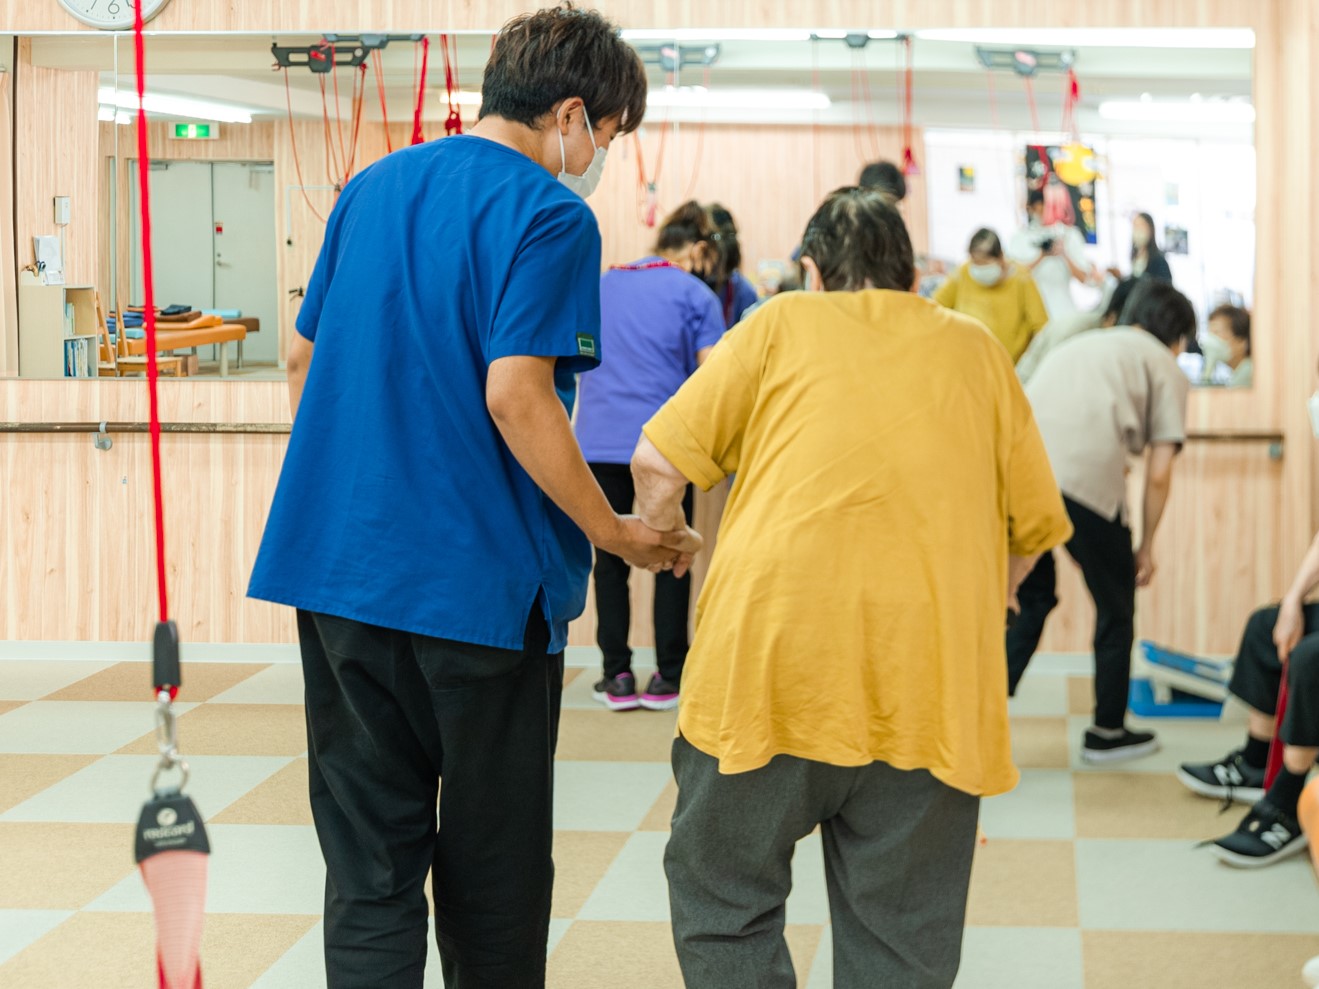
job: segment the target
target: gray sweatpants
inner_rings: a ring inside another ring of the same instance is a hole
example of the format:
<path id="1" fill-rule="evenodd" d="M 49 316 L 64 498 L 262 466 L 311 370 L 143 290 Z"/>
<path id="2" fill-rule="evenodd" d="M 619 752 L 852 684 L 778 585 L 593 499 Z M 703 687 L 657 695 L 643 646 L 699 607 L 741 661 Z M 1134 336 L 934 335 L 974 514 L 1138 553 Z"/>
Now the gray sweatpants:
<path id="1" fill-rule="evenodd" d="M 950 989 L 958 970 L 980 799 L 943 785 L 926 771 L 904 772 L 880 762 L 851 769 L 779 755 L 763 769 L 736 775 L 720 775 L 717 761 L 679 737 L 672 750 L 679 795 L 665 860 L 677 952 L 687 989 L 795 989 L 797 982 L 784 935 L 785 903 L 792 886 L 791 864 L 796 842 L 821 826 L 833 933 L 834 989 Z"/>

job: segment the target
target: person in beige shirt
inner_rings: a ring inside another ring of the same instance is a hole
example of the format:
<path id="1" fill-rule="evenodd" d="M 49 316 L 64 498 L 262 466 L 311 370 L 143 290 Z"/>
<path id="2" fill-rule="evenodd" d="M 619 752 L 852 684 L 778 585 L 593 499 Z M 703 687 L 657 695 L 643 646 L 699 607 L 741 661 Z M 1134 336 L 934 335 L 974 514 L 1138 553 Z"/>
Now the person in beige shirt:
<path id="1" fill-rule="evenodd" d="M 1152 544 L 1169 495 L 1174 458 L 1185 440 L 1185 412 L 1190 383 L 1175 361 L 1196 325 L 1192 304 L 1168 283 L 1142 279 L 1133 291 L 1118 328 L 1082 333 L 1050 353 L 1026 387 L 1075 532 L 1065 548 L 1080 567 L 1097 611 L 1094 637 L 1096 702 L 1093 726 L 1084 733 L 1083 758 L 1089 762 L 1112 762 L 1149 754 L 1159 748 L 1155 734 L 1126 729 L 1136 588 L 1148 585 L 1155 571 Z M 1019 590 L 1020 610 L 1007 635 L 1009 694 L 1014 693 L 1039 643 L 1047 617 L 1056 604 L 1054 557 L 1045 553 Z M 1141 541 L 1134 551 L 1126 503 L 1127 457 L 1147 455 Z"/>

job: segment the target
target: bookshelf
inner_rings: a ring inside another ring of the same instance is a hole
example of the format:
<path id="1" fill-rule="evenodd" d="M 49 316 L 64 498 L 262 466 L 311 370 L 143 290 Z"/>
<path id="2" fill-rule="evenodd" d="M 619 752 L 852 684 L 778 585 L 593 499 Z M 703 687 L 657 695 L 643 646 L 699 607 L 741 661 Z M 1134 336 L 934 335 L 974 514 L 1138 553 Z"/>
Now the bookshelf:
<path id="1" fill-rule="evenodd" d="M 31 272 L 22 272 L 18 289 L 19 319 L 19 375 L 26 378 L 97 377 L 99 360 L 96 291 L 93 287 L 43 283 Z"/>

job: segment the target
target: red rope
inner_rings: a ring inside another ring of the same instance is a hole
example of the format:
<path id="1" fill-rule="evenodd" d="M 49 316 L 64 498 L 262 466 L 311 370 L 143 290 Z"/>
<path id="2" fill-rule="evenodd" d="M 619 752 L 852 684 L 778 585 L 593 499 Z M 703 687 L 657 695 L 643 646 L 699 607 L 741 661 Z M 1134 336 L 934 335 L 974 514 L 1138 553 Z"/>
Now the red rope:
<path id="1" fill-rule="evenodd" d="M 821 184 L 821 135 L 820 112 L 818 108 L 813 111 L 812 131 L 813 159 L 813 187 L 814 195 L 813 202 L 818 202 L 822 199 Z M 821 87 L 819 61 L 819 39 L 813 37 L 811 42 L 812 60 L 812 91 L 818 94 L 822 91 Z"/>
<path id="2" fill-rule="evenodd" d="M 692 172 L 687 188 L 684 193 L 683 200 L 690 200 L 695 190 L 703 159 L 706 124 L 709 109 L 703 107 L 701 120 L 697 128 L 697 141 Z M 708 91 L 710 84 L 710 67 L 706 66 L 703 71 L 702 85 Z"/>
<path id="3" fill-rule="evenodd" d="M 1040 132 L 1040 125 L 1038 107 L 1034 89 L 1034 81 L 1029 77 L 1025 77 L 1024 84 L 1031 116 L 1033 129 L 1037 134 Z"/>
<path id="4" fill-rule="evenodd" d="M 1289 699 L 1287 679 L 1288 671 L 1285 664 L 1281 681 L 1276 710 L 1276 722 L 1277 728 L 1271 741 L 1266 770 L 1265 786 L 1270 787 L 1283 767 L 1284 745 L 1279 736 L 1279 730 L 1282 725 Z"/>
<path id="5" fill-rule="evenodd" d="M 1065 78 L 1064 89 L 1062 125 L 1063 132 L 1074 139 L 1079 139 L 1079 132 L 1076 122 L 1076 109 L 1080 100 L 1080 92 L 1079 81 L 1074 70 L 1069 69 Z"/>
<path id="6" fill-rule="evenodd" d="M 904 45 L 906 58 L 904 103 L 903 108 L 903 135 L 904 139 L 903 170 L 905 175 L 914 175 L 920 173 L 914 155 L 914 125 L 913 121 L 914 87 L 914 49 L 913 38 L 909 35 L 904 38 Z"/>
<path id="7" fill-rule="evenodd" d="M 288 109 L 288 119 L 293 158 L 300 191 L 308 207 L 314 216 L 324 224 L 327 220 L 316 209 L 307 194 L 305 182 L 302 174 L 292 111 L 290 86 L 288 78 L 288 71 L 286 67 L 283 71 L 286 91 L 286 102 Z"/>
<path id="8" fill-rule="evenodd" d="M 340 92 L 339 90 L 337 56 L 335 46 L 330 44 L 330 58 L 334 97 L 335 113 L 338 141 L 338 147 L 340 154 L 339 161 L 345 166 L 340 170 L 346 173 L 349 154 L 344 142 Z"/>
<path id="9" fill-rule="evenodd" d="M 416 105 L 414 113 L 413 131 L 411 142 L 414 146 L 425 142 L 422 124 L 422 119 L 424 108 L 430 42 L 428 37 L 423 37 L 421 42 L 422 54 L 420 77 L 418 84 Z"/>
<path id="10" fill-rule="evenodd" d="M 383 68 L 381 52 L 375 49 L 372 53 L 372 60 L 380 103 L 382 120 L 387 146 L 387 150 L 390 154 L 394 150 L 390 134 Z"/>
<path id="11" fill-rule="evenodd" d="M 147 357 L 147 379 L 149 395 L 149 422 L 152 468 L 156 560 L 160 621 L 167 622 L 169 618 L 161 453 L 161 430 L 158 395 L 158 374 L 156 324 L 154 304 L 152 247 L 149 196 L 149 149 L 147 117 L 144 105 L 145 91 L 145 58 L 142 9 L 140 4 L 134 6 L 136 81 L 139 102 L 137 123 L 139 188 L 144 294 L 144 321 Z"/>
<path id="12" fill-rule="evenodd" d="M 462 118 L 457 99 L 460 88 L 457 63 L 457 45 L 455 36 L 441 34 L 441 43 L 443 47 L 446 91 L 449 112 L 444 125 L 446 135 L 462 134 L 463 130 Z"/>
<path id="13" fill-rule="evenodd" d="M 365 101 L 367 68 L 364 62 L 354 80 L 354 87 L 351 110 L 353 117 L 349 155 L 343 183 L 345 187 L 355 172 L 355 165 L 358 148 L 362 117 Z"/>
<path id="14" fill-rule="evenodd" d="M 342 169 L 334 148 L 332 138 L 332 129 L 329 117 L 325 79 L 321 76 L 319 83 L 322 99 L 324 131 L 324 140 L 326 155 L 326 180 L 331 185 L 338 185 L 338 180 L 336 176 L 342 173 Z"/>

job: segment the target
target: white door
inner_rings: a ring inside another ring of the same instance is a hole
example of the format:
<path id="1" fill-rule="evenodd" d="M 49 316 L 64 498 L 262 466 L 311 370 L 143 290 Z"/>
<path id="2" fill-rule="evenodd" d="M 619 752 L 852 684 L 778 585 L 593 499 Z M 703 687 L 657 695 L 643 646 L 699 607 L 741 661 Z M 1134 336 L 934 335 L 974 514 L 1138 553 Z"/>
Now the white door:
<path id="1" fill-rule="evenodd" d="M 211 164 L 204 162 L 160 162 L 151 164 L 149 171 L 155 302 L 161 308 L 174 304 L 188 305 L 196 309 L 214 308 L 214 284 Z M 132 298 L 122 304 L 143 305 L 144 297 L 141 264 L 141 243 L 138 162 L 133 159 L 130 163 L 131 271 Z"/>
<path id="2" fill-rule="evenodd" d="M 215 308 L 241 311 L 244 317 L 260 319 L 260 332 L 249 335 L 244 345 L 244 363 L 276 363 L 278 356 L 278 325 L 279 299 L 276 272 L 277 251 L 275 213 L 276 209 L 275 180 L 273 163 L 213 163 L 213 192 L 214 290 Z"/>

